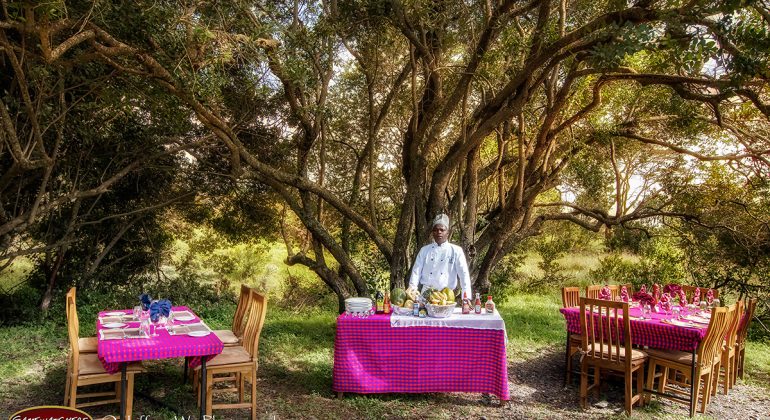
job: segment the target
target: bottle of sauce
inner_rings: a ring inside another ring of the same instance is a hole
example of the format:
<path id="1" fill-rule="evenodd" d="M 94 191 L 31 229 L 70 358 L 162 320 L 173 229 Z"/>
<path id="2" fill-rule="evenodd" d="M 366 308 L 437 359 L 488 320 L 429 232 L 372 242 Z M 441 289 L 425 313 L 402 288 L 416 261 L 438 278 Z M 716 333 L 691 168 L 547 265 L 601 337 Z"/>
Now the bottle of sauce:
<path id="1" fill-rule="evenodd" d="M 462 304 L 462 314 L 469 314 L 471 310 L 471 304 L 466 291 L 463 295 Z"/>
<path id="2" fill-rule="evenodd" d="M 383 306 L 383 313 L 386 314 L 390 314 L 391 312 L 391 304 L 389 294 L 389 292 L 386 292 L 384 297 Z"/>
<path id="3" fill-rule="evenodd" d="M 474 312 L 477 314 L 481 314 L 482 310 L 481 309 L 481 304 L 480 293 L 477 292 L 476 295 L 474 305 Z"/>
<path id="4" fill-rule="evenodd" d="M 380 314 L 384 312 L 384 296 L 383 294 L 379 289 L 376 293 L 375 297 L 376 303 L 376 313 Z"/>
<path id="5" fill-rule="evenodd" d="M 488 299 L 485 305 L 486 313 L 489 314 L 493 314 L 495 309 L 495 304 L 492 299 L 492 296 L 490 295 L 489 294 Z"/>

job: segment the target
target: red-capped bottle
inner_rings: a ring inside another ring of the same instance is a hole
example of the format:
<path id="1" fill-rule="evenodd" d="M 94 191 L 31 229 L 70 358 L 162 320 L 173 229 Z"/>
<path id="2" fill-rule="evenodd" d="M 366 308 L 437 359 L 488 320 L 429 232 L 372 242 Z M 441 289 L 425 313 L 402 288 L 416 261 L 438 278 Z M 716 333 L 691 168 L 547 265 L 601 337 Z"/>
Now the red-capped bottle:
<path id="1" fill-rule="evenodd" d="M 490 295 L 489 294 L 488 299 L 485 305 L 486 313 L 489 314 L 493 314 L 495 309 L 495 304 L 492 299 L 492 296 Z"/>
<path id="2" fill-rule="evenodd" d="M 389 292 L 386 292 L 385 295 L 383 305 L 383 313 L 386 314 L 390 314 L 391 312 L 391 304 L 389 294 Z"/>
<path id="3" fill-rule="evenodd" d="M 482 310 L 480 295 L 480 293 L 476 293 L 476 296 L 474 304 L 474 312 L 477 314 L 481 314 Z"/>
<path id="4" fill-rule="evenodd" d="M 466 292 L 463 293 L 462 306 L 462 314 L 469 314 L 471 311 L 471 304 Z"/>

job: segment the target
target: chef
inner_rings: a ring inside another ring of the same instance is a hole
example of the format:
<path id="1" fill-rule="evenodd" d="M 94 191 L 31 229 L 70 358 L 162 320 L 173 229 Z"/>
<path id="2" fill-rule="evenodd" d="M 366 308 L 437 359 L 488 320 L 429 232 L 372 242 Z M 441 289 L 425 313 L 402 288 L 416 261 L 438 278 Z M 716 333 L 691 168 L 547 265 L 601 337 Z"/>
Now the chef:
<path id="1" fill-rule="evenodd" d="M 468 266 L 463 249 L 461 247 L 448 242 L 449 217 L 444 214 L 440 214 L 435 217 L 432 226 L 432 234 L 433 242 L 422 247 L 417 256 L 412 268 L 409 287 L 416 290 L 419 284 L 422 288 L 429 287 L 439 290 L 447 287 L 455 291 L 459 277 L 463 298 L 471 299 L 471 286 Z"/>

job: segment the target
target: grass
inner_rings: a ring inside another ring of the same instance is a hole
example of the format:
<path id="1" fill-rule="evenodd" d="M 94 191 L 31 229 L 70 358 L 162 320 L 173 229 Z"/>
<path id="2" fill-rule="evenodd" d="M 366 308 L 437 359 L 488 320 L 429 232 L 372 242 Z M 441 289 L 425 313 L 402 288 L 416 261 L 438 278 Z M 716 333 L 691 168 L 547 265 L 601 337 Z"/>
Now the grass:
<path id="1" fill-rule="evenodd" d="M 336 312 L 330 308 L 316 308 L 299 313 L 273 306 L 269 310 L 260 342 L 260 361 L 258 387 L 261 418 L 392 418 L 415 417 L 446 418 L 492 416 L 505 414 L 480 405 L 474 397 L 450 394 L 404 395 L 352 395 L 340 400 L 335 398 L 331 390 Z M 31 406 L 60 404 L 63 392 L 66 349 L 66 333 L 62 314 L 38 323 L 0 328 L 0 419 L 20 409 Z M 519 293 L 498 305 L 506 321 L 508 337 L 508 355 L 511 372 L 516 372 L 530 361 L 545 357 L 553 358 L 553 373 L 561 369 L 564 321 L 558 310 L 560 298 L 554 293 L 542 295 Z M 181 409 L 173 411 L 154 404 L 141 397 L 135 399 L 134 413 L 148 415 L 154 418 L 170 418 L 181 415 L 198 415 L 190 385 L 180 385 L 181 367 L 180 361 L 166 360 L 148 363 L 149 373 L 137 377 L 136 389 Z M 747 383 L 770 390 L 770 343 L 750 342 L 747 348 Z M 213 328 L 228 327 L 234 302 L 218 302 L 199 312 Z M 79 308 L 83 335 L 93 333 L 95 303 Z M 664 415 L 665 409 L 657 403 L 637 411 L 640 418 L 656 418 Z M 530 417 L 560 416 L 551 412 L 554 408 L 542 403 L 532 403 Z M 105 414 L 117 410 L 113 405 L 86 410 L 95 415 Z M 557 407 L 571 417 L 585 416 L 575 407 Z M 241 410 L 221 413 L 226 418 L 242 418 L 246 412 Z"/>

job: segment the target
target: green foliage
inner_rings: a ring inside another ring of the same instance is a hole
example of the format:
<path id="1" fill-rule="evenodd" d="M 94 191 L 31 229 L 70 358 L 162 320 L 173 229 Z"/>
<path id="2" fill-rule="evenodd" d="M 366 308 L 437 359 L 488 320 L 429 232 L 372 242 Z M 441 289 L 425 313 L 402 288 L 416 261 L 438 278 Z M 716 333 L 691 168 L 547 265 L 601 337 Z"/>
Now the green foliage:
<path id="1" fill-rule="evenodd" d="M 648 286 L 656 283 L 662 286 L 670 283 L 681 284 L 688 278 L 684 267 L 683 254 L 674 240 L 656 237 L 643 242 L 641 246 L 641 253 L 636 260 L 627 258 L 617 252 L 600 259 L 600 264 L 598 268 L 591 271 L 590 275 L 596 284 L 620 284 L 631 283 L 636 290 L 643 284 Z"/>

